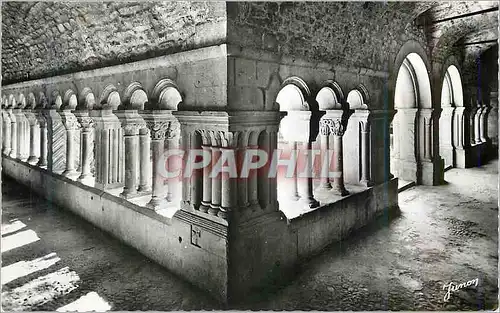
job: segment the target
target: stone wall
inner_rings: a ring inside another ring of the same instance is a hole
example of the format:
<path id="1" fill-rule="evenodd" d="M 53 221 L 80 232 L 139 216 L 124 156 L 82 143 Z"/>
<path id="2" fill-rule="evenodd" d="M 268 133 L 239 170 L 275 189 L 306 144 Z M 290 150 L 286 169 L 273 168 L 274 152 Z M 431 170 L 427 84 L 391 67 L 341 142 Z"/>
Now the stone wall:
<path id="1" fill-rule="evenodd" d="M 236 45 L 266 50 L 311 60 L 319 60 L 332 64 L 366 67 L 376 70 L 388 70 L 401 46 L 406 41 L 412 39 L 425 44 L 425 37 L 422 31 L 412 25 L 419 5 L 413 3 L 351 2 L 284 2 L 280 3 L 262 2 L 239 2 L 228 4 L 228 43 Z"/>
<path id="2" fill-rule="evenodd" d="M 11 82 L 51 76 L 137 60 L 159 55 L 222 43 L 226 35 L 226 22 L 225 3 L 221 2 L 129 2 L 78 3 L 50 2 L 18 2 L 2 3 L 2 66 L 3 84 Z"/>

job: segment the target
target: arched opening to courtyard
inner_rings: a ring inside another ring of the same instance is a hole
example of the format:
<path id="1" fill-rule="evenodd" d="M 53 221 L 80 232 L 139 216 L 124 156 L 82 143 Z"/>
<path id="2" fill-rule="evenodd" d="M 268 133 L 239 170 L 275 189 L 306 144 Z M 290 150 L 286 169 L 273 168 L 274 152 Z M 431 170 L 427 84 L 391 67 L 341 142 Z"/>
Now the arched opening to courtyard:
<path id="1" fill-rule="evenodd" d="M 401 180 L 405 181 L 414 182 L 418 184 L 422 183 L 422 160 L 430 160 L 432 157 L 432 138 L 430 130 L 432 126 L 431 118 L 426 111 L 431 111 L 432 107 L 430 82 L 426 65 L 418 53 L 410 53 L 405 58 L 398 71 L 394 95 L 394 107 L 397 112 L 394 117 L 391 125 L 390 136 L 390 150 L 391 172 Z"/>

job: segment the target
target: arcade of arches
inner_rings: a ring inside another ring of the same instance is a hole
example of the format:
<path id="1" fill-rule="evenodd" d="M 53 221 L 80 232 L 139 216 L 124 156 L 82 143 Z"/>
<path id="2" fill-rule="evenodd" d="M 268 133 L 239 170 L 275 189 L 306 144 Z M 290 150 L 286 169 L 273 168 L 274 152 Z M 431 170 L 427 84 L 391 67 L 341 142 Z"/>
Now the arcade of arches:
<path id="1" fill-rule="evenodd" d="M 223 302 L 239 302 L 249 291 L 278 284 L 302 261 L 377 219 L 398 212 L 398 191 L 413 185 L 433 189 L 445 184 L 445 172 L 483 166 L 496 158 L 498 149 L 497 2 L 317 3 L 165 3 L 9 3 L 2 3 L 2 172 L 40 195 L 88 220 Z M 165 173 L 176 170 L 183 173 L 172 178 Z M 264 151 L 267 157 L 251 155 L 254 151 Z M 238 176 L 230 174 L 233 165 Z"/>

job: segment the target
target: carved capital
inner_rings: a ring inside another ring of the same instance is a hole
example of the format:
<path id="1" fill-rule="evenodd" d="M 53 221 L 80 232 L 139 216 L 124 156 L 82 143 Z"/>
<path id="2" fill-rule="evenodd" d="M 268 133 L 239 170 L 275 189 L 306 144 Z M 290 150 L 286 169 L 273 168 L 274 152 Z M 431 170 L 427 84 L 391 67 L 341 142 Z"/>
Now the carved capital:
<path id="1" fill-rule="evenodd" d="M 94 122 L 91 117 L 85 116 L 83 118 L 82 116 L 79 120 L 81 126 L 84 130 L 88 130 L 94 127 L 95 126 Z"/>
<path id="2" fill-rule="evenodd" d="M 46 121 L 45 117 L 40 113 L 36 115 L 36 117 L 40 127 L 43 128 L 45 128 L 47 124 Z"/>
<path id="3" fill-rule="evenodd" d="M 63 122 L 64 125 L 67 130 L 76 130 L 80 128 L 80 123 L 79 125 L 78 121 L 75 116 L 71 115 L 67 116 L 65 116 Z"/>
<path id="4" fill-rule="evenodd" d="M 139 123 L 129 123 L 124 125 L 123 124 L 124 133 L 126 136 L 130 136 L 137 135 L 139 132 L 139 128 L 140 130 L 141 126 Z"/>
<path id="5" fill-rule="evenodd" d="M 240 132 L 222 131 L 218 131 L 221 142 L 221 146 L 227 148 L 233 148 L 237 147 L 238 139 L 239 134 L 240 136 Z"/>
<path id="6" fill-rule="evenodd" d="M 328 136 L 330 133 L 330 128 L 328 124 L 324 122 L 326 121 L 325 120 L 321 120 L 320 123 L 320 131 L 321 135 L 326 136 Z"/>
<path id="7" fill-rule="evenodd" d="M 168 127 L 165 135 L 166 139 L 173 139 L 180 136 L 180 125 L 177 123 L 170 123 L 169 127 Z"/>
<path id="8" fill-rule="evenodd" d="M 341 119 L 323 119 L 322 121 L 322 125 L 320 125 L 320 131 L 324 132 L 328 132 L 336 136 L 343 136 L 345 131 L 345 127 Z"/>
<path id="9" fill-rule="evenodd" d="M 366 120 L 364 121 L 360 121 L 359 124 L 361 132 L 369 132 L 370 128 L 370 120 Z"/>
<path id="10" fill-rule="evenodd" d="M 151 139 L 154 140 L 160 140 L 165 139 L 165 136 L 167 131 L 169 127 L 170 122 L 162 121 L 147 121 L 146 124 L 149 129 L 151 133 Z"/>

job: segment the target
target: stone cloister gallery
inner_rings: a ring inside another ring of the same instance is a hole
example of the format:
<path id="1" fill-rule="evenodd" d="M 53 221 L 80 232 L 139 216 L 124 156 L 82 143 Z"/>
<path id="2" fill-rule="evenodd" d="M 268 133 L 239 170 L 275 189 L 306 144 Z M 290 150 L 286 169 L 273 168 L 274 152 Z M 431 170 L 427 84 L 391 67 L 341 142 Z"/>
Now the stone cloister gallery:
<path id="1" fill-rule="evenodd" d="M 80 3 L 2 3 L 2 172 L 41 196 L 97 226 L 224 303 L 240 301 L 253 292 L 285 282 L 298 265 L 331 244 L 344 240 L 381 216 L 392 216 L 398 209 L 398 192 L 412 186 L 442 186 L 446 170 L 478 167 L 496 158 L 498 146 L 497 2 L 319 3 L 268 3 L 222 2 Z"/>

